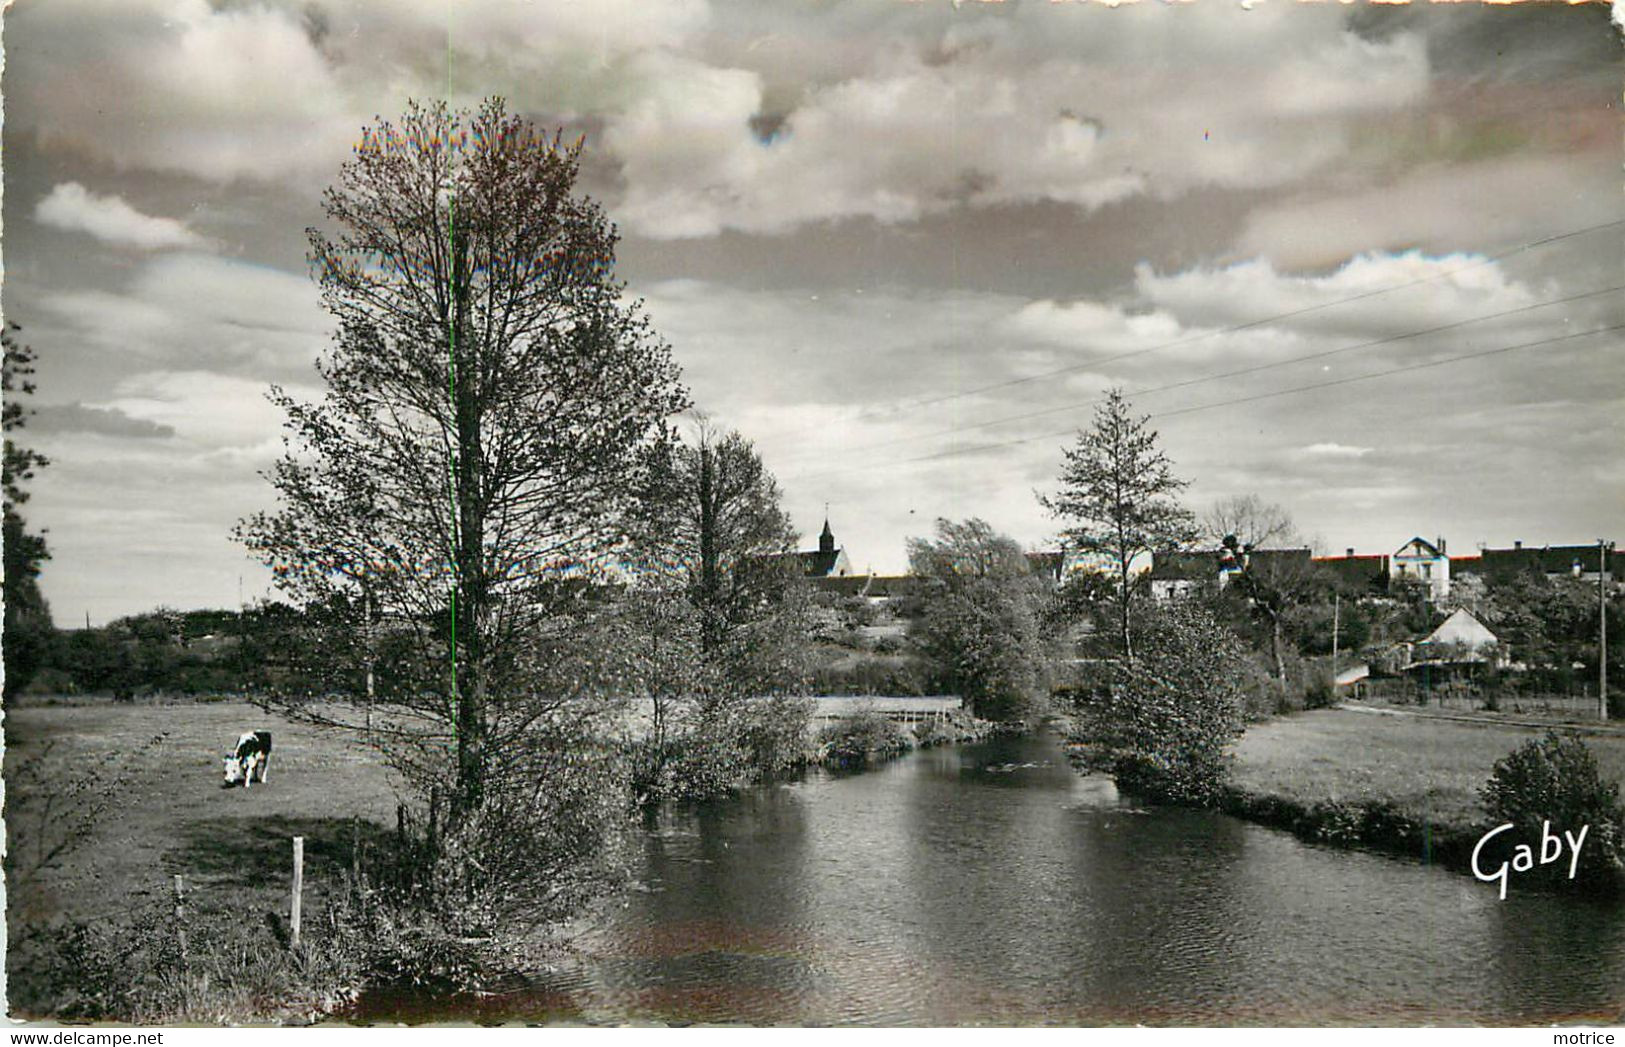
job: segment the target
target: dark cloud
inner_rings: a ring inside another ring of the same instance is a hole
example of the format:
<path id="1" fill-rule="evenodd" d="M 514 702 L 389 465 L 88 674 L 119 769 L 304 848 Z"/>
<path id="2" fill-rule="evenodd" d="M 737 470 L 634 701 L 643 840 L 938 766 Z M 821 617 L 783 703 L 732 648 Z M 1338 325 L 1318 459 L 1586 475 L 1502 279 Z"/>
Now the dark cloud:
<path id="1" fill-rule="evenodd" d="M 86 433 L 143 439 L 166 439 L 176 436 L 176 431 L 172 426 L 134 417 L 118 409 L 88 406 L 81 403 L 40 405 L 28 422 L 30 428 L 41 433 Z"/>

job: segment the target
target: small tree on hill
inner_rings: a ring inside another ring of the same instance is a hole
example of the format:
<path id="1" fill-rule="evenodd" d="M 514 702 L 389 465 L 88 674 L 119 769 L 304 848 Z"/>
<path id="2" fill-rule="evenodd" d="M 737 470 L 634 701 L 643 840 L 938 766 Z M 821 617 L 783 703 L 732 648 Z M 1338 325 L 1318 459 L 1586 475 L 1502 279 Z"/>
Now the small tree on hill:
<path id="1" fill-rule="evenodd" d="M 1300 540 L 1296 526 L 1289 512 L 1280 505 L 1263 501 L 1258 495 L 1248 493 L 1219 499 L 1203 516 L 1200 523 L 1202 540 L 1220 546 L 1232 536 L 1240 547 L 1256 549 L 1285 548 L 1298 544 Z"/>
<path id="2" fill-rule="evenodd" d="M 1065 451 L 1059 493 L 1039 500 L 1050 513 L 1068 524 L 1061 537 L 1069 547 L 1100 562 L 1114 579 L 1118 639 L 1125 656 L 1133 658 L 1132 605 L 1135 588 L 1135 561 L 1142 557 L 1165 553 L 1196 540 L 1198 532 L 1192 515 L 1175 498 L 1188 484 L 1174 476 L 1171 463 L 1158 447 L 1158 433 L 1149 427 L 1149 416 L 1135 417 L 1121 389 L 1112 389 L 1096 412 L 1093 427 L 1080 433 L 1075 446 Z"/>

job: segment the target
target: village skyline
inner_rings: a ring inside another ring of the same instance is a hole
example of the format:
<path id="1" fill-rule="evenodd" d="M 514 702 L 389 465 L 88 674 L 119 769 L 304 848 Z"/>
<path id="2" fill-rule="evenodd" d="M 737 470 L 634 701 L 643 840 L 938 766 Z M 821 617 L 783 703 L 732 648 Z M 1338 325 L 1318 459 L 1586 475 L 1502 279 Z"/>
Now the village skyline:
<path id="1" fill-rule="evenodd" d="M 1389 551 L 1413 536 L 1446 536 L 1453 550 L 1614 539 L 1622 506 L 1618 155 L 1619 34 L 1604 6 L 1470 6 L 851 4 L 824 9 L 695 0 L 607 5 L 588 24 L 567 5 L 363 3 L 208 5 L 190 0 L 23 2 L 8 8 L 4 312 L 40 357 L 28 442 L 50 456 L 27 510 L 53 549 L 40 581 L 59 624 L 98 623 L 155 607 L 231 607 L 270 594 L 269 575 L 229 539 L 235 521 L 273 503 L 261 471 L 280 452 L 280 414 L 263 396 L 271 383 L 311 396 L 330 328 L 305 269 L 303 236 L 362 126 L 415 97 L 468 105 L 490 94 L 584 142 L 582 183 L 622 231 L 617 272 L 671 347 L 700 410 L 755 442 L 809 548 L 826 512 L 858 570 L 902 573 L 907 538 L 928 535 L 935 519 L 979 516 L 1031 549 L 1052 548 L 1057 529 L 1034 495 L 1054 488 L 1063 450 L 1106 389 L 1118 386 L 1158 430 L 1193 511 L 1243 493 L 1285 506 L 1320 553 Z"/>

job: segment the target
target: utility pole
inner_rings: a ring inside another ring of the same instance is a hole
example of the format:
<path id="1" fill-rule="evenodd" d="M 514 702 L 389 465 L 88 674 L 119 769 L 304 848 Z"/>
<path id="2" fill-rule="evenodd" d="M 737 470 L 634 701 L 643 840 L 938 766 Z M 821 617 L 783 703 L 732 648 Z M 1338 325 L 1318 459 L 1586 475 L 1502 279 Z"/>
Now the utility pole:
<path id="1" fill-rule="evenodd" d="M 1334 615 L 1332 635 L 1332 673 L 1335 688 L 1339 650 L 1340 598 L 1340 594 L 1334 591 Z"/>
<path id="2" fill-rule="evenodd" d="M 366 674 L 365 678 L 366 698 L 366 734 L 369 744 L 372 739 L 372 728 L 374 697 L 374 668 L 375 662 L 370 589 L 364 574 L 363 579 L 364 613 L 364 639 L 366 658 Z"/>
<path id="3" fill-rule="evenodd" d="M 1607 613 L 1606 582 L 1609 557 L 1613 545 L 1599 538 L 1599 564 L 1598 583 L 1599 605 L 1599 689 L 1598 696 L 1599 718 L 1605 722 L 1608 718 L 1607 661 L 1607 641 L 1606 618 Z"/>

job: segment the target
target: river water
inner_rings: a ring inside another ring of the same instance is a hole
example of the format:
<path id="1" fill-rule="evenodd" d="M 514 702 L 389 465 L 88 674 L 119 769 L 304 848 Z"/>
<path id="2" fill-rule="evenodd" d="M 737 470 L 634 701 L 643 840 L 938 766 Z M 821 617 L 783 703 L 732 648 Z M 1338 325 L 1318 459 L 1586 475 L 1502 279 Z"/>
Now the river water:
<path id="1" fill-rule="evenodd" d="M 448 1011 L 418 1005 L 396 1016 L 591 1022 L 681 1021 L 768 1024 L 1529 1024 L 1568 1020 L 1618 1021 L 1625 1004 L 1625 906 L 1517 891 L 1501 902 L 1493 885 L 1415 862 L 1307 845 L 1286 834 L 1213 813 L 1136 806 L 1104 780 L 1077 776 L 1052 738 L 1020 738 L 923 751 L 860 775 L 822 774 L 701 806 L 672 806 L 649 819 L 640 887 L 593 920 L 574 959 L 519 992 Z"/>

